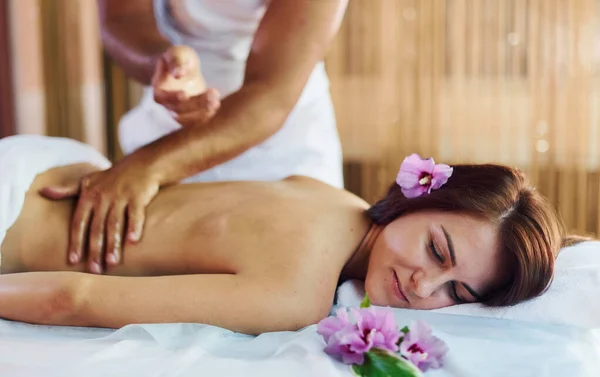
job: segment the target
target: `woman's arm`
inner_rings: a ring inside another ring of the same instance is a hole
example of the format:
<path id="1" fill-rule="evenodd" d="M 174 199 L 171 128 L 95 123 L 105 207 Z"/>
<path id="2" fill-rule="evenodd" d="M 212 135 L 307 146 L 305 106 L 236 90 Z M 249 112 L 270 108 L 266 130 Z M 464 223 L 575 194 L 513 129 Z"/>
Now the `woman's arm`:
<path id="1" fill-rule="evenodd" d="M 162 54 L 170 45 L 169 41 L 161 35 L 155 20 L 152 0 L 98 0 L 98 6 L 100 18 L 101 35 L 104 48 L 107 52 L 123 69 L 128 76 L 133 78 L 145 85 L 149 85 L 155 68 L 156 62 Z"/>
<path id="2" fill-rule="evenodd" d="M 254 278 L 241 275 L 191 275 L 156 277 L 119 277 L 67 272 L 31 272 L 0 276 L 0 317 L 12 320 L 48 325 L 85 326 L 118 328 L 129 324 L 144 323 L 166 323 L 181 322 L 209 324 L 249 334 L 256 334 L 273 331 L 295 330 L 317 322 L 327 314 L 330 308 L 325 301 L 312 296 L 313 292 L 305 288 L 294 289 L 293 284 L 286 284 L 283 279 Z"/>

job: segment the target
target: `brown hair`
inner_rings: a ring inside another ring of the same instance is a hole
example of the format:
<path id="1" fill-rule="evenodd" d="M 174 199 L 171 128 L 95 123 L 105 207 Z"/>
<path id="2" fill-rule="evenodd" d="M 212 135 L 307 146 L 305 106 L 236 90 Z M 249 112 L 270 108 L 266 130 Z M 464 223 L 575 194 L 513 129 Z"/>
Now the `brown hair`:
<path id="1" fill-rule="evenodd" d="M 555 260 L 563 243 L 565 233 L 563 224 L 556 212 L 543 196 L 527 183 L 524 176 L 519 170 L 504 166 L 489 165 L 453 165 L 453 174 L 443 187 L 428 194 L 416 198 L 408 199 L 403 195 L 399 186 L 395 182 L 390 188 L 386 196 L 370 208 L 366 213 L 376 225 L 386 225 L 402 215 L 429 210 L 461 212 L 485 219 L 498 226 L 500 249 L 506 256 L 510 271 L 510 275 L 505 284 L 486 294 L 482 299 L 483 304 L 491 306 L 503 306 L 512 305 L 539 295 L 545 291 L 552 279 Z"/>

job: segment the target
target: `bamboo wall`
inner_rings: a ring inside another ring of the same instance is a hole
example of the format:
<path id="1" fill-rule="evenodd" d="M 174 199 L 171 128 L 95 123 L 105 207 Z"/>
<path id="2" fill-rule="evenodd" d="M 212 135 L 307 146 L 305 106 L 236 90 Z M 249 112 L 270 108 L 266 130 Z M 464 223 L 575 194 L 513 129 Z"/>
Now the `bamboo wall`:
<path id="1" fill-rule="evenodd" d="M 70 137 L 91 144 L 102 152 L 106 151 L 105 124 L 106 113 L 101 43 L 100 41 L 96 0 L 9 0 L 9 19 L 11 23 L 13 80 L 15 96 L 16 130 L 20 133 L 31 133 Z"/>
<path id="2" fill-rule="evenodd" d="M 341 32 L 326 59 L 344 149 L 347 187 L 370 201 L 379 197 L 396 175 L 400 163 L 406 155 L 416 152 L 445 163 L 496 162 L 521 167 L 560 210 L 570 228 L 579 233 L 600 233 L 600 95 L 600 0 L 351 0 Z M 136 103 L 140 88 L 130 82 L 101 54 L 95 0 L 11 0 L 11 6 L 17 125 L 20 132 L 49 134 L 72 137 L 91 143 L 115 159 L 120 157 L 114 128 L 122 114 Z"/>
<path id="3" fill-rule="evenodd" d="M 394 178 L 403 158 L 413 151 L 445 163 L 486 162 L 504 163 L 522 168 L 537 186 L 560 210 L 570 229 L 579 233 L 600 233 L 600 192 L 598 171 L 600 160 L 600 80 L 600 0 L 352 0 L 341 33 L 327 60 L 347 166 L 347 187 L 372 201 L 382 195 Z"/>

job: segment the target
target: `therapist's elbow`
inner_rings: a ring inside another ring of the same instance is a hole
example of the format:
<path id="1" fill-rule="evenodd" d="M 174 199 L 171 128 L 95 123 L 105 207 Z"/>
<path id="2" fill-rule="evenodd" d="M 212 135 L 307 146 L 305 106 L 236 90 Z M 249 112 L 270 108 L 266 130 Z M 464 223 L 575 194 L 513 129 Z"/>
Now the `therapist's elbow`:
<path id="1" fill-rule="evenodd" d="M 269 110 L 266 114 L 271 114 L 275 117 L 287 117 L 297 104 L 303 91 L 304 86 L 294 85 L 276 78 L 259 77 L 255 77 L 250 79 L 248 77 L 240 90 L 246 92 L 250 97 L 258 99 L 260 98 L 264 105 Z"/>
<path id="2" fill-rule="evenodd" d="M 81 276 L 71 277 L 61 279 L 45 289 L 48 289 L 45 300 L 39 307 L 40 324 L 74 326 L 84 326 L 85 322 L 82 316 L 89 295 L 88 294 L 89 281 L 88 277 L 82 274 Z"/>

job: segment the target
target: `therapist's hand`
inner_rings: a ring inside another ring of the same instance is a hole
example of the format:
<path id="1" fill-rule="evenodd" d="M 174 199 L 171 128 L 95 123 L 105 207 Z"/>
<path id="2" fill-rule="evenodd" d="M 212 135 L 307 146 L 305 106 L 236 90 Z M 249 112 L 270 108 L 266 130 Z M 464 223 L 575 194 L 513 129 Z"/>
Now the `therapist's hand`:
<path id="1" fill-rule="evenodd" d="M 180 92 L 170 92 L 157 89 L 154 90 L 155 101 L 162 105 L 169 110 L 174 120 L 184 127 L 200 126 L 208 122 L 218 111 L 221 104 L 219 91 L 211 88 L 201 94 L 188 98 Z"/>
<path id="2" fill-rule="evenodd" d="M 89 272 L 100 274 L 108 267 L 119 264 L 123 258 L 123 247 L 127 241 L 136 242 L 141 239 L 145 220 L 145 209 L 158 192 L 160 185 L 159 179 L 148 174 L 142 162 L 125 159 L 108 170 L 95 172 L 85 176 L 78 184 L 42 188 L 41 194 L 50 199 L 59 200 L 79 196 L 76 208 L 73 215 L 70 236 L 68 261 L 74 265 L 86 259 Z"/>
<path id="3" fill-rule="evenodd" d="M 159 103 L 169 110 L 174 119 L 180 124 L 185 127 L 202 125 L 209 121 L 216 113 L 220 107 L 220 93 L 215 89 L 211 88 L 207 89 L 205 81 L 201 74 L 200 61 L 196 53 L 192 48 L 185 46 L 172 46 L 158 59 L 152 81 L 155 102 Z"/>

